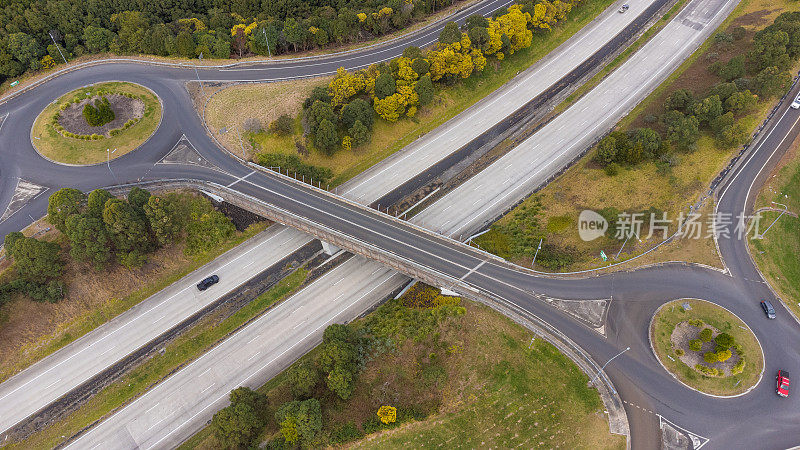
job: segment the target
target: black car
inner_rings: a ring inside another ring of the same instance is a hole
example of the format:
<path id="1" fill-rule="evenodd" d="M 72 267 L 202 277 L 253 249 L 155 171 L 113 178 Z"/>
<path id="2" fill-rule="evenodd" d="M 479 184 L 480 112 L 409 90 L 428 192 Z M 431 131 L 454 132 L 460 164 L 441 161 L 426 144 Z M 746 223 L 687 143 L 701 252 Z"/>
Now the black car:
<path id="1" fill-rule="evenodd" d="M 760 303 L 762 308 L 769 319 L 775 319 L 776 317 L 775 311 L 773 307 L 769 301 L 765 300 L 762 299 Z"/>
<path id="2" fill-rule="evenodd" d="M 217 275 L 213 275 L 206 278 L 199 283 L 197 285 L 198 290 L 203 291 L 205 290 L 212 285 L 215 284 L 219 281 L 219 277 Z"/>

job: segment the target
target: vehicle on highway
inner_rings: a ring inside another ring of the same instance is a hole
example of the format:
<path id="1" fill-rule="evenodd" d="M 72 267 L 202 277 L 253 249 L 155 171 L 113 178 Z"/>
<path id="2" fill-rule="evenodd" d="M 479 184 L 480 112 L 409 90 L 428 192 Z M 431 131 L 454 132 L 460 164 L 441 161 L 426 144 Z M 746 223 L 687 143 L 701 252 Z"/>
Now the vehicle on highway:
<path id="1" fill-rule="evenodd" d="M 197 285 L 198 290 L 203 291 L 214 284 L 215 284 L 219 281 L 219 277 L 217 275 L 213 275 L 206 278 L 199 283 Z"/>
<path id="2" fill-rule="evenodd" d="M 789 373 L 784 370 L 778 370 L 776 378 L 776 393 L 780 396 L 786 398 L 789 394 L 788 390 L 789 388 Z"/>
<path id="3" fill-rule="evenodd" d="M 775 311 L 772 305 L 768 300 L 762 299 L 760 303 L 762 308 L 769 319 L 775 319 L 776 317 Z"/>
<path id="4" fill-rule="evenodd" d="M 798 95 L 791 104 L 790 107 L 793 109 L 800 109 L 800 94 L 798 94 Z"/>
<path id="5" fill-rule="evenodd" d="M 627 4 L 623 4 L 618 11 L 619 13 L 623 13 L 627 11 L 629 9 L 629 5 Z"/>

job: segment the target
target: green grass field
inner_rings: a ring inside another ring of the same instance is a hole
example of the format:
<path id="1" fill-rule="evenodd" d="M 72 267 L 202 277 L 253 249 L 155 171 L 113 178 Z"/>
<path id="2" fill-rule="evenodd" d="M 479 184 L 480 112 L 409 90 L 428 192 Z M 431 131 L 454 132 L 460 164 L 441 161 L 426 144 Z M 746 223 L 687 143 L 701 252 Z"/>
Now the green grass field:
<path id="1" fill-rule="evenodd" d="M 117 158 L 137 148 L 155 132 L 161 120 L 161 103 L 152 91 L 136 84 L 121 82 L 108 82 L 81 88 L 66 94 L 46 107 L 34 123 L 31 135 L 36 149 L 44 156 L 55 161 L 70 164 L 91 164 L 105 162 L 108 158 L 107 149 L 116 149 L 112 158 Z M 62 136 L 51 124 L 52 118 L 62 103 L 98 90 L 132 94 L 143 97 L 145 105 L 144 115 L 137 123 L 115 136 L 97 140 L 82 140 Z"/>
<path id="2" fill-rule="evenodd" d="M 742 330 L 747 325 L 727 310 L 709 302 L 696 300 L 676 300 L 662 306 L 653 319 L 650 333 L 653 347 L 660 362 L 673 374 L 686 384 L 706 393 L 726 396 L 740 394 L 758 382 L 763 368 L 763 354 L 755 335 L 748 329 Z M 678 359 L 670 340 L 670 336 L 678 323 L 698 318 L 705 323 L 733 336 L 736 342 L 741 345 L 746 363 L 744 370 L 741 374 L 724 377 L 709 377 L 689 367 Z M 681 305 L 687 301 L 691 306 L 691 311 L 684 311 Z"/>

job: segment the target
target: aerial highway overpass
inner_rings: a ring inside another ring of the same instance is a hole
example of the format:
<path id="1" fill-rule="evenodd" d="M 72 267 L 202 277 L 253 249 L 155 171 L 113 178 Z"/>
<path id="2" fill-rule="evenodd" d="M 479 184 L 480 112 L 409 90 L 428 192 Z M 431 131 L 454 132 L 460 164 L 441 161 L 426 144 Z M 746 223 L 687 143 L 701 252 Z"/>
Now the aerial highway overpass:
<path id="1" fill-rule="evenodd" d="M 546 277 L 522 271 L 449 240 L 338 198 L 278 177 L 231 164 L 229 173 L 190 168 L 177 172 L 183 176 L 231 187 L 274 208 L 286 211 L 370 245 L 387 254 L 398 255 L 434 273 L 457 280 L 465 286 L 504 299 L 560 329 L 600 362 L 609 358 L 628 345 L 634 350 L 621 356 L 606 370 L 624 399 L 638 408 L 629 407 L 634 448 L 654 446 L 657 423 L 663 417 L 710 439 L 707 448 L 764 447 L 784 448 L 796 444 L 795 428 L 799 410 L 789 402 L 779 403 L 770 394 L 769 380 L 765 380 L 751 393 L 738 399 L 713 399 L 686 389 L 661 370 L 647 347 L 645 324 L 656 307 L 668 299 L 693 296 L 723 304 L 751 324 L 764 347 L 767 366 L 778 364 L 797 372 L 797 358 L 786 358 L 786 344 L 797 343 L 798 330 L 782 309 L 784 320 L 764 328 L 749 292 L 723 272 L 682 265 L 649 268 L 628 273 L 574 280 Z M 353 258 L 336 269 L 335 276 L 323 277 L 305 290 L 225 342 L 228 352 L 213 350 L 73 442 L 75 448 L 112 445 L 150 447 L 168 447 L 182 440 L 211 416 L 232 386 L 258 384 L 297 354 L 313 345 L 326 324 L 349 319 L 381 298 L 405 278 L 363 259 Z M 676 47 L 687 55 L 716 25 L 735 2 L 694 0 L 679 17 L 693 31 L 672 29 L 675 35 L 694 43 Z M 612 298 L 604 337 L 540 301 L 544 295 L 572 299 Z M 423 226 L 450 232 L 477 226 L 496 213 L 480 202 L 466 206 L 470 213 L 450 224 L 438 219 L 452 202 L 446 196 L 418 217 Z M 516 175 L 523 181 L 560 164 L 561 153 L 550 153 L 531 142 L 508 154 L 532 167 L 529 172 Z M 608 96 L 609 92 L 595 89 L 581 101 L 611 101 L 610 111 L 627 109 L 626 96 Z M 760 169 L 761 157 L 752 156 L 731 182 L 732 187 Z M 175 169 L 153 166 L 145 178 L 162 179 L 176 176 Z M 788 133 L 795 132 L 796 115 L 790 112 L 776 122 Z M 581 154 L 580 142 L 565 141 L 548 144 Z M 639 60 L 648 63 L 672 64 L 672 54 L 661 54 L 662 60 Z M 500 186 L 494 195 L 525 196 Z M 299 330 L 276 336 L 269 331 L 278 325 L 279 330 Z M 762 155 L 766 146 L 753 147 L 751 155 Z M 772 142 L 778 148 L 786 144 L 765 138 L 762 142 Z M 228 160 L 220 154 L 214 161 L 222 163 Z M 645 415 L 640 406 L 659 415 Z M 628 66 L 630 77 L 641 76 Z M 748 257 L 736 264 L 752 264 Z M 583 116 L 575 114 L 571 119 L 578 122 Z M 200 152 L 212 151 L 200 144 Z M 734 201 L 733 208 L 745 206 Z"/>

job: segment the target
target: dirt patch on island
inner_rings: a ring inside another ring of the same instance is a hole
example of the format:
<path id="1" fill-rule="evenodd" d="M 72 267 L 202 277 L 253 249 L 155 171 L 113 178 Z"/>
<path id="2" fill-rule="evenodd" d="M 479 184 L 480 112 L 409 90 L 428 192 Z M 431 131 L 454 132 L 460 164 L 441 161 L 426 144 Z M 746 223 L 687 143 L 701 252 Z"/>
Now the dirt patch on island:
<path id="1" fill-rule="evenodd" d="M 101 98 L 100 96 L 93 96 L 79 102 L 72 104 L 60 113 L 59 119 L 59 123 L 66 131 L 80 135 L 89 135 L 96 134 L 110 137 L 110 131 L 116 129 L 121 128 L 130 120 L 135 120 L 137 121 L 143 117 L 145 109 L 145 105 L 142 100 L 118 94 L 111 94 L 103 96 L 108 99 L 109 105 L 114 112 L 115 119 L 101 126 L 96 127 L 89 125 L 83 115 L 84 106 L 89 102 L 93 102 Z"/>
<path id="2" fill-rule="evenodd" d="M 681 322 L 676 325 L 670 338 L 674 348 L 683 350 L 684 354 L 679 356 L 680 360 L 694 371 L 697 364 L 715 368 L 724 372 L 724 376 L 728 376 L 732 375 L 732 369 L 741 358 L 734 348 L 730 348 L 732 356 L 724 362 L 716 362 L 712 364 L 705 362 L 703 355 L 707 352 L 715 352 L 716 345 L 713 339 L 721 332 L 714 327 L 706 324 L 699 328 L 689 324 L 688 322 Z M 689 348 L 689 341 L 695 339 L 700 339 L 699 334 L 704 328 L 708 328 L 712 330 L 712 340 L 708 342 L 703 342 L 700 351 L 694 351 Z"/>

